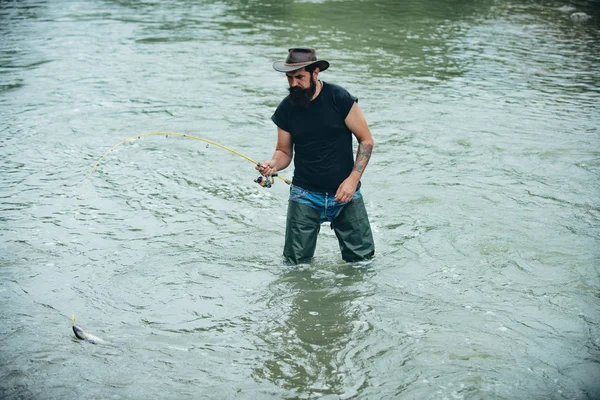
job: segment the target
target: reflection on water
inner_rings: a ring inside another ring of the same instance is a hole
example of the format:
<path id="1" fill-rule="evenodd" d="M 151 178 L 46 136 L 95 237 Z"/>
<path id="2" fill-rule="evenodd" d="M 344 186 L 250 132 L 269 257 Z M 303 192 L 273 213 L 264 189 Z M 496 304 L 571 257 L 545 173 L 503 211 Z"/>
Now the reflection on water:
<path id="1" fill-rule="evenodd" d="M 260 331 L 257 336 L 266 344 L 265 358 L 254 372 L 255 379 L 265 379 L 291 393 L 285 397 L 311 398 L 330 394 L 338 394 L 347 398 L 356 394 L 366 381 L 366 373 L 355 370 L 350 356 L 355 352 L 359 342 L 365 338 L 370 328 L 364 316 L 365 307 L 362 299 L 372 295 L 367 281 L 374 271 L 368 266 L 342 264 L 328 268 L 322 265 L 318 267 L 293 268 L 269 285 L 273 296 L 266 302 L 271 320 Z"/>

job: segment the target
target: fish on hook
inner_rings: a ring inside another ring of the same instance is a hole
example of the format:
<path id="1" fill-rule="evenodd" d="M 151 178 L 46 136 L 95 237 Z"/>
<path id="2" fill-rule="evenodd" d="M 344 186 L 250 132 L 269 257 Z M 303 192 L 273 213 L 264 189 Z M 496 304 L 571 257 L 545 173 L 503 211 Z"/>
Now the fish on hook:
<path id="1" fill-rule="evenodd" d="M 76 324 L 75 323 L 75 317 L 73 313 L 72 318 L 72 328 L 75 335 L 78 339 L 86 341 L 94 344 L 98 344 L 107 343 L 104 340 L 92 334 L 87 332 L 82 328 Z"/>

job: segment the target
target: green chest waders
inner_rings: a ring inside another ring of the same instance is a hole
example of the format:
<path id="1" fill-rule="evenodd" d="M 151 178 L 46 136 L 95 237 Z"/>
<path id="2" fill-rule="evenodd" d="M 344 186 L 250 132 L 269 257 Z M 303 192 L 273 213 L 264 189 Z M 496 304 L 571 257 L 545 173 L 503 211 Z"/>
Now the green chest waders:
<path id="1" fill-rule="evenodd" d="M 348 262 L 352 262 L 364 260 L 373 256 L 375 251 L 373 237 L 363 199 L 359 197 L 352 200 L 342 208 L 331 224 L 338 241 L 343 259 Z M 294 264 L 298 263 L 309 262 L 315 252 L 318 234 L 320 230 L 320 211 L 308 205 L 293 201 L 288 201 L 285 243 L 283 255 L 286 259 Z"/>

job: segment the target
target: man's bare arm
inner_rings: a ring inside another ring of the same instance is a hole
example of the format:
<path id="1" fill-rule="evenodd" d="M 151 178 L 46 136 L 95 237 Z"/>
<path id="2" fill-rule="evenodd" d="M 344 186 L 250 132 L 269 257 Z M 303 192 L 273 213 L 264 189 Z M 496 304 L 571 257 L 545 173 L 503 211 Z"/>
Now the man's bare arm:
<path id="1" fill-rule="evenodd" d="M 352 132 L 359 142 L 355 163 L 352 172 L 345 181 L 341 184 L 336 193 L 336 201 L 341 202 L 347 202 L 351 200 L 356 190 L 357 185 L 368 164 L 373 150 L 374 144 L 373 138 L 363 113 L 357 103 L 355 103 L 345 120 L 346 125 Z"/>
<path id="2" fill-rule="evenodd" d="M 293 153 L 293 147 L 290 133 L 278 127 L 278 138 L 275 152 L 274 153 L 272 159 L 263 161 L 256 169 L 264 176 L 270 176 L 281 170 L 282 170 L 288 167 L 292 159 Z"/>

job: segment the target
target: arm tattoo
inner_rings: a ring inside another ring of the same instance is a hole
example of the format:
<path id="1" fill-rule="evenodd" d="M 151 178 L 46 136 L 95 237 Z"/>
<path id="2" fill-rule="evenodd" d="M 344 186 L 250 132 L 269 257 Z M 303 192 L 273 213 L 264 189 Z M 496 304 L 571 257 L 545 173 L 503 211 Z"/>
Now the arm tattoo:
<path id="1" fill-rule="evenodd" d="M 357 152 L 356 161 L 353 170 L 362 173 L 366 167 L 370 159 L 373 148 L 373 144 L 365 144 L 359 143 L 359 147 Z"/>

